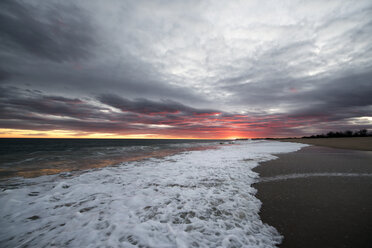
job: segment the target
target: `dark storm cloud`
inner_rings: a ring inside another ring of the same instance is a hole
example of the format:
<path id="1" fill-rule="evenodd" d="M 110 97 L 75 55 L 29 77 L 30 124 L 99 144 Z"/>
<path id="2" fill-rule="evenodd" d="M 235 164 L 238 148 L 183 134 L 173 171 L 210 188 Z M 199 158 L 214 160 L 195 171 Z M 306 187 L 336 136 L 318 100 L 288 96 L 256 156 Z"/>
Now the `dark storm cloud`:
<path id="1" fill-rule="evenodd" d="M 114 118 L 114 114 L 104 107 L 101 107 L 80 99 L 57 96 L 45 95 L 41 93 L 32 91 L 26 91 L 13 87 L 2 87 L 0 105 L 1 118 L 0 125 L 3 128 L 41 130 L 45 131 L 52 130 L 72 130 L 88 132 L 93 132 L 102 131 L 110 129 L 114 131 L 126 129 L 127 125 L 125 122 L 109 122 L 110 118 Z"/>
<path id="2" fill-rule="evenodd" d="M 10 73 L 4 70 L 0 67 L 0 82 L 5 80 L 8 79 L 9 79 L 10 75 Z"/>
<path id="3" fill-rule="evenodd" d="M 123 42 L 115 45 L 110 38 L 103 34 L 100 24 L 104 23 L 109 16 L 100 16 L 102 20 L 95 19 L 95 9 L 89 9 L 90 5 L 85 5 L 81 2 L 67 1 L 62 2 L 54 1 L 46 2 L 32 1 L 28 2 L 14 1 L 2 1 L 0 11 L 0 30 L 2 38 L 0 42 L 1 50 L 0 80 L 2 84 L 19 86 L 23 88 L 39 89 L 56 94 L 83 96 L 97 95 L 97 92 L 107 93 L 118 92 L 126 96 L 137 97 L 180 99 L 189 102 L 205 102 L 203 98 L 190 88 L 163 82 L 161 73 L 154 69 L 154 66 L 131 52 L 134 48 L 129 48 L 123 51 L 121 45 L 135 44 L 132 36 L 136 35 L 137 29 L 123 36 Z"/>
<path id="4" fill-rule="evenodd" d="M 362 106 L 371 104 L 371 98 L 368 97 L 371 91 L 371 79 L 372 73 L 368 71 L 364 73 L 358 74 L 352 73 L 332 79 L 304 79 L 300 82 L 293 78 L 288 78 L 286 83 L 283 79 L 279 78 L 271 82 L 265 82 L 265 81 L 255 84 L 248 84 L 241 86 L 225 87 L 235 93 L 237 98 L 240 100 L 250 104 L 262 104 L 265 102 L 270 102 L 274 105 L 287 102 L 300 102 L 301 99 L 307 104 L 318 101 L 327 102 L 333 106 Z M 240 89 L 243 92 L 236 92 Z"/>
<path id="5" fill-rule="evenodd" d="M 370 110 L 368 107 L 372 106 L 372 89 L 371 84 L 372 72 L 362 74 L 356 75 L 350 75 L 333 80 L 329 82 L 321 88 L 316 89 L 310 92 L 299 93 L 298 96 L 293 96 L 294 100 L 299 102 L 301 99 L 304 105 L 292 113 L 293 117 L 312 115 L 321 115 L 328 116 L 330 119 L 339 118 L 345 119 L 349 117 L 364 116 L 370 115 Z"/>
<path id="6" fill-rule="evenodd" d="M 366 116 L 371 115 L 367 106 L 372 106 L 372 89 L 371 72 L 359 74 L 352 74 L 334 79 L 323 79 L 320 86 L 313 80 L 304 80 L 300 85 L 299 82 L 289 78 L 286 82 L 276 82 L 256 84 L 249 84 L 231 89 L 237 91 L 236 98 L 243 102 L 252 106 L 256 105 L 261 106 L 269 104 L 269 106 L 284 106 L 283 113 L 291 117 L 298 117 L 325 116 L 330 120 L 341 119 L 345 119 L 358 116 Z M 288 110 L 284 107 L 290 106 Z"/>
<path id="7" fill-rule="evenodd" d="M 0 2 L 0 28 L 2 37 L 1 42 L 1 48 L 8 52 L 16 52 L 20 54 L 29 54 L 29 55 L 47 59 L 58 62 L 67 61 L 75 61 L 88 56 L 89 50 L 94 43 L 90 34 L 93 30 L 85 15 L 77 6 L 71 5 L 52 5 L 45 2 L 42 9 L 29 3 L 10 0 L 5 0 Z"/>
<path id="8" fill-rule="evenodd" d="M 372 128 L 372 124 L 368 123 L 358 124 L 349 120 L 365 116 L 371 116 L 372 110 L 372 86 L 372 72 L 357 74 L 349 73 L 336 79 L 326 79 L 319 85 L 315 82 L 311 80 L 306 80 L 300 84 L 292 84 L 295 80 L 288 79 L 287 85 L 284 83 L 258 84 L 248 85 L 238 88 L 241 90 L 234 96 L 248 106 L 259 106 L 276 107 L 281 108 L 277 120 L 269 120 L 268 125 L 268 129 L 272 135 L 276 135 L 280 134 L 288 136 L 292 136 L 295 134 L 306 134 L 326 132 L 333 130 L 340 130 L 364 128 L 368 129 Z M 279 127 L 272 127 L 276 123 L 281 123 Z M 275 116 L 272 114 L 266 114 L 266 116 Z M 289 127 L 283 129 L 287 124 Z M 255 120 L 256 123 L 260 121 Z"/>
<path id="9" fill-rule="evenodd" d="M 79 99 L 73 98 L 69 98 L 58 96 L 46 96 L 38 92 L 21 90 L 14 87 L 0 87 L 1 92 L 0 94 L 1 98 L 0 102 L 1 116 L 2 119 L 13 119 L 19 117 L 27 119 L 38 118 L 37 114 L 46 115 L 50 115 L 62 117 L 81 118 L 87 119 L 92 118 L 101 118 L 100 111 L 105 110 L 104 108 L 94 107 Z"/>
<path id="10" fill-rule="evenodd" d="M 191 129 L 196 126 L 183 125 L 188 119 L 197 118 L 202 118 L 206 115 L 214 115 L 217 111 L 213 110 L 197 109 L 189 107 L 173 101 L 156 102 L 143 99 L 132 101 L 112 95 L 104 95 L 99 98 L 103 103 L 108 104 L 103 107 L 90 102 L 75 98 L 70 98 L 58 96 L 45 95 L 39 92 L 22 90 L 14 87 L 1 87 L 0 114 L 0 127 L 5 128 L 43 130 L 74 130 L 88 132 L 108 131 L 113 132 L 129 132 L 135 130 L 139 130 L 148 129 L 147 124 L 175 124 L 175 128 L 186 129 Z M 105 106 L 109 105 L 120 109 L 124 112 L 114 112 Z M 128 111 L 133 113 L 123 113 Z"/>
<path id="11" fill-rule="evenodd" d="M 133 101 L 115 95 L 109 94 L 105 94 L 97 98 L 103 103 L 119 109 L 125 111 L 143 114 L 159 114 L 178 113 L 182 112 L 183 114 L 198 115 L 211 115 L 218 114 L 221 112 L 216 110 L 201 109 L 197 109 L 189 107 L 174 101 L 166 100 L 159 102 L 152 101 L 145 99 L 137 99 Z"/>

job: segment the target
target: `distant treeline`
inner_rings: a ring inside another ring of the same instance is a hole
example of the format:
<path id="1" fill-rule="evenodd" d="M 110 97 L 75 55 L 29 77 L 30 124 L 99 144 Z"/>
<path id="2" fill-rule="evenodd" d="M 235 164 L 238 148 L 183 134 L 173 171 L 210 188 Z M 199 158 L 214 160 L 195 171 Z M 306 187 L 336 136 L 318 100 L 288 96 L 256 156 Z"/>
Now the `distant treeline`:
<path id="1" fill-rule="evenodd" d="M 326 138 L 345 137 L 370 137 L 372 136 L 372 132 L 369 132 L 365 129 L 360 129 L 362 130 L 354 131 L 349 130 L 345 131 L 329 132 L 326 134 L 315 135 L 309 136 L 305 136 L 301 138 Z"/>

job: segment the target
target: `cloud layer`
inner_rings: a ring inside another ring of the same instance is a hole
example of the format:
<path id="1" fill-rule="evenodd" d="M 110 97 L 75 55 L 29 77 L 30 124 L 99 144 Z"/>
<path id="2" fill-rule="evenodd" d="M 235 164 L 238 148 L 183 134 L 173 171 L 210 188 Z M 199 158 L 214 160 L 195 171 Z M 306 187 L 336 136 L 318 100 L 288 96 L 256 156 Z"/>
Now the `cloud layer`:
<path id="1" fill-rule="evenodd" d="M 68 130 L 80 134 L 102 133 L 116 135 L 147 135 L 173 137 L 215 138 L 241 136 L 292 136 L 347 129 L 372 128 L 372 43 L 372 3 L 368 1 L 294 1 L 274 2 L 250 1 L 157 1 L 47 1 L 5 1 L 0 2 L 0 44 L 1 128 L 39 131 Z"/>

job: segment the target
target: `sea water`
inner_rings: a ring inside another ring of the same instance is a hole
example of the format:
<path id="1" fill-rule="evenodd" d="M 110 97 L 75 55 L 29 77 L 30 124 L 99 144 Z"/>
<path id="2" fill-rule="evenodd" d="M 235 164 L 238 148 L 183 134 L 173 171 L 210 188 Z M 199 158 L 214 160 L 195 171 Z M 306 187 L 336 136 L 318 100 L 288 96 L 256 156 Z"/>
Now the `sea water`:
<path id="1" fill-rule="evenodd" d="M 232 145 L 217 145 L 213 149 L 197 150 L 190 150 L 167 156 L 119 163 L 114 166 L 92 169 L 85 172 L 76 174 L 68 172 L 33 178 L 12 178 L 3 180 L 1 186 L 3 190 L 0 194 L 0 242 L 2 247 L 191 247 L 274 247 L 281 242 L 282 238 L 275 228 L 262 222 L 259 215 L 261 203 L 255 196 L 256 191 L 251 185 L 260 178 L 252 170 L 258 163 L 276 158 L 273 154 L 297 151 L 304 145 L 294 143 L 287 143 L 272 141 L 239 141 Z"/>
<path id="2" fill-rule="evenodd" d="M 224 141 L 212 140 L 204 140 L 138 139 L 0 139 L 0 178 L 13 177 L 17 176 L 26 177 L 32 177 L 63 172 L 77 171 L 108 166 L 125 161 L 132 161 L 155 157 L 161 157 L 189 150 L 197 150 L 208 149 Z"/>

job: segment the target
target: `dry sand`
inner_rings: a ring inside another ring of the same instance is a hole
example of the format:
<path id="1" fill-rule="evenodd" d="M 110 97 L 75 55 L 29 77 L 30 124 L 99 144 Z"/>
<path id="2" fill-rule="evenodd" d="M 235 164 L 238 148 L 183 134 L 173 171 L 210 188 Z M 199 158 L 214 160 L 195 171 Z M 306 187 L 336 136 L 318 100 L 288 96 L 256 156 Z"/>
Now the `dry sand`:
<path id="1" fill-rule="evenodd" d="M 294 142 L 307 144 L 320 146 L 324 146 L 343 149 L 364 150 L 368 151 L 372 151 L 372 137 L 347 137 L 343 138 L 304 138 L 282 139 L 276 139 L 280 141 Z"/>
<path id="2" fill-rule="evenodd" d="M 279 159 L 270 161 L 262 164 L 255 169 L 260 175 L 263 181 L 253 185 L 258 191 L 257 196 L 263 203 L 260 215 L 265 222 L 277 228 L 284 237 L 284 242 L 279 246 L 283 248 L 346 247 L 372 247 L 372 152 L 335 149 L 326 147 L 311 146 L 293 153 L 279 155 Z M 277 176 L 283 175 L 296 175 L 300 173 L 309 177 L 284 179 Z"/>

